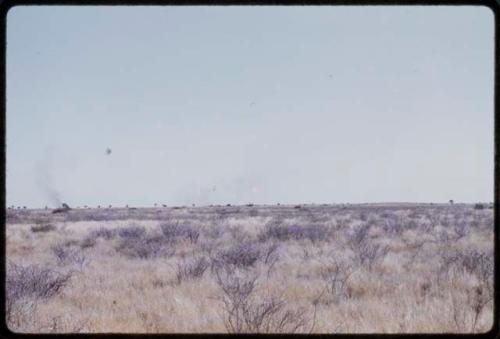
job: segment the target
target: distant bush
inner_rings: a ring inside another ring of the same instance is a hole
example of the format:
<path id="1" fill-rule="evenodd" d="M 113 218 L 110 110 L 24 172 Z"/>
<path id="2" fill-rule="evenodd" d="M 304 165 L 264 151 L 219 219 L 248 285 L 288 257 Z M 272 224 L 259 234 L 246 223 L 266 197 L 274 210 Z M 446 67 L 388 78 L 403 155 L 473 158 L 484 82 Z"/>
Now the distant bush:
<path id="1" fill-rule="evenodd" d="M 108 229 L 104 227 L 100 227 L 102 228 L 92 230 L 80 243 L 80 248 L 89 248 L 95 246 L 97 238 L 103 238 L 109 240 L 115 237 L 119 233 L 117 229 Z M 130 236 L 135 231 L 126 230 L 121 234 L 126 234 L 123 236 Z M 134 227 L 136 226 L 131 226 Z"/>
<path id="2" fill-rule="evenodd" d="M 478 210 L 482 210 L 486 207 L 484 205 L 480 203 L 476 203 L 474 206 L 474 209 Z"/>
<path id="3" fill-rule="evenodd" d="M 371 227 L 371 225 L 367 223 L 365 223 L 355 229 L 354 231 L 348 239 L 348 243 L 350 247 L 353 251 L 357 251 L 362 244 L 368 239 L 369 232 Z M 391 224 L 386 223 L 386 227 L 390 225 L 392 227 L 390 228 L 395 227 Z M 390 220 L 389 218 L 388 221 Z"/>
<path id="4" fill-rule="evenodd" d="M 306 225 L 301 226 L 297 225 L 280 225 L 276 223 L 272 223 L 267 225 L 263 232 L 259 235 L 259 239 L 264 240 L 272 238 L 282 241 L 293 239 L 297 240 L 304 239 L 308 239 L 314 242 L 318 241 L 323 240 L 328 236 L 329 232 L 328 228 L 323 224 L 313 223 Z"/>
<path id="5" fill-rule="evenodd" d="M 122 237 L 116 249 L 119 252 L 130 258 L 149 259 L 172 254 L 171 248 L 169 248 L 165 242 L 163 237 L 159 236 L 150 236 L 138 237 L 134 236 L 132 237 Z"/>
<path id="6" fill-rule="evenodd" d="M 117 229 L 118 235 L 122 238 L 140 238 L 144 236 L 146 232 L 145 228 L 143 226 L 131 225 L 126 227 Z"/>
<path id="7" fill-rule="evenodd" d="M 366 212 L 360 212 L 359 215 L 359 219 L 363 221 L 367 221 L 368 220 L 368 216 Z"/>
<path id="8" fill-rule="evenodd" d="M 261 257 L 261 252 L 259 247 L 252 243 L 248 242 L 241 243 L 237 243 L 227 249 L 220 250 L 212 260 L 212 266 L 219 267 L 227 266 L 246 267 L 253 266 L 256 261 Z"/>
<path id="9" fill-rule="evenodd" d="M 199 230 L 190 224 L 185 224 L 181 225 L 172 223 L 164 223 L 160 224 L 160 228 L 163 234 L 163 236 L 169 240 L 173 240 L 177 238 L 185 238 L 190 240 L 190 242 L 195 243 L 197 242 L 200 234 Z"/>
<path id="10" fill-rule="evenodd" d="M 83 249 L 86 248 L 90 248 L 94 246 L 95 246 L 96 242 L 96 238 L 90 236 L 86 236 L 80 243 L 80 247 Z"/>
<path id="11" fill-rule="evenodd" d="M 53 210 L 52 211 L 53 214 L 64 213 L 68 213 L 70 210 L 71 209 L 63 208 L 57 208 Z"/>
<path id="12" fill-rule="evenodd" d="M 43 232 L 47 232 L 55 230 L 56 228 L 54 225 L 50 224 L 45 224 L 43 225 L 35 225 L 31 227 L 31 231 L 35 233 Z"/>
<path id="13" fill-rule="evenodd" d="M 14 211 L 7 211 L 6 216 L 6 222 L 9 223 L 18 223 L 22 220 L 21 219 L 18 214 Z"/>
<path id="14" fill-rule="evenodd" d="M 202 231 L 205 237 L 212 239 L 217 239 L 221 237 L 228 229 L 229 227 L 225 224 L 219 224 L 215 223 L 209 227 L 203 228 Z"/>
<path id="15" fill-rule="evenodd" d="M 259 215 L 259 211 L 256 209 L 251 209 L 248 213 L 249 216 L 252 217 L 257 217 Z"/>
<path id="16" fill-rule="evenodd" d="M 116 229 L 111 229 L 103 227 L 101 227 L 93 230 L 89 233 L 89 237 L 95 238 L 102 238 L 108 240 L 112 239 L 113 238 L 118 234 L 118 230 Z"/>
<path id="17" fill-rule="evenodd" d="M 468 235 L 470 230 L 469 229 L 467 226 L 466 222 L 464 220 L 460 220 L 460 221 L 455 222 L 453 229 L 455 234 L 455 240 L 458 240 Z"/>

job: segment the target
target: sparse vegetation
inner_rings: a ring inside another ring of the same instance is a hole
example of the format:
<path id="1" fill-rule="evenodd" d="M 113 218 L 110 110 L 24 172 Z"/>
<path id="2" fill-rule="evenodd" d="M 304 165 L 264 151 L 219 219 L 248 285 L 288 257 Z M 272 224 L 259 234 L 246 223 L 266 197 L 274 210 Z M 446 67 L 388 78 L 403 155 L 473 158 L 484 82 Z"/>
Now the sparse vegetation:
<path id="1" fill-rule="evenodd" d="M 33 233 L 46 232 L 54 231 L 56 228 L 54 225 L 50 224 L 44 224 L 40 225 L 35 225 L 31 227 L 31 230 Z"/>
<path id="2" fill-rule="evenodd" d="M 67 213 L 54 213 L 50 210 L 11 209 L 7 211 L 7 324 L 13 331 L 51 333 L 81 331 L 86 332 L 161 333 L 179 332 L 202 333 L 452 333 L 460 332 L 479 333 L 490 329 L 493 319 L 493 210 L 470 204 L 451 204 L 402 205 L 302 205 L 186 207 L 73 209 Z"/>

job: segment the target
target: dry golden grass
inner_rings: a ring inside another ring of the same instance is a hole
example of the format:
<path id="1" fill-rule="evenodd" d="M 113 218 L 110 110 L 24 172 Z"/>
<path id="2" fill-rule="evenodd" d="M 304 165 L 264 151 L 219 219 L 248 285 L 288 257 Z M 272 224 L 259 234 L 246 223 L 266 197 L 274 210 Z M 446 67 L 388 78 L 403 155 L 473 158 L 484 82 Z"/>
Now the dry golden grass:
<path id="1" fill-rule="evenodd" d="M 8 320 L 8 327 L 14 332 L 175 333 L 222 333 L 234 330 L 228 324 L 230 310 L 224 300 L 233 302 L 223 290 L 233 278 L 240 282 L 256 279 L 254 289 L 238 310 L 244 312 L 246 306 L 256 312 L 274 296 L 282 308 L 268 317 L 269 325 L 259 327 L 261 331 L 280 332 L 292 330 L 307 333 L 444 333 L 489 331 L 493 323 L 493 309 L 491 299 L 493 244 L 493 209 L 474 209 L 472 205 L 441 205 L 347 206 L 304 205 L 301 209 L 290 206 L 247 206 L 187 208 L 72 210 L 67 213 L 53 214 L 46 210 L 7 211 L 7 262 L 24 267 L 37 265 L 61 274 L 70 273 L 71 278 L 56 295 L 44 298 L 28 293 L 22 298 L 15 299 Z M 177 278 L 178 270 L 201 258 L 207 261 L 209 267 L 198 276 Z M 194 239 L 183 233 L 170 238 L 162 232 L 161 224 L 177 225 L 179 229 L 189 229 L 200 235 Z M 294 330 L 292 323 L 282 328 L 275 324 L 288 312 L 298 312 L 294 319 L 304 323 Z M 125 236 L 119 230 L 131 229 L 131 225 L 143 227 L 145 234 Z M 238 331 L 249 332 L 256 328 L 256 319 L 245 320 Z M 59 261 L 53 248 L 58 245 L 70 254 Z M 109 239 L 91 233 L 96 230 L 114 230 Z M 33 227 L 46 224 L 55 226 L 54 230 L 33 232 Z M 266 258 L 266 251 L 275 243 L 278 248 Z M 236 254 L 235 264 L 229 261 L 231 248 Z M 220 281 L 216 277 L 225 272 L 227 276 Z M 478 270 L 478 260 L 483 263 L 484 269 Z M 290 233 L 280 233 L 284 228 Z"/>

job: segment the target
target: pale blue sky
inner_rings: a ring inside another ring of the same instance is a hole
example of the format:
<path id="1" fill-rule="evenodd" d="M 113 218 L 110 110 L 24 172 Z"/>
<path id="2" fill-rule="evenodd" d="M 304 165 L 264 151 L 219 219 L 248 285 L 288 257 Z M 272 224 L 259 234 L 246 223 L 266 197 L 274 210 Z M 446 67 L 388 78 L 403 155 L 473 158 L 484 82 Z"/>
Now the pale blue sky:
<path id="1" fill-rule="evenodd" d="M 206 7 L 30 7 L 11 8 L 7 18 L 7 204 L 37 207 L 65 201 L 71 205 L 120 205 L 249 203 L 429 202 L 460 201 L 493 201 L 493 125 L 494 15 L 486 7 Z M 107 146 L 113 150 L 111 156 L 105 153 Z"/>

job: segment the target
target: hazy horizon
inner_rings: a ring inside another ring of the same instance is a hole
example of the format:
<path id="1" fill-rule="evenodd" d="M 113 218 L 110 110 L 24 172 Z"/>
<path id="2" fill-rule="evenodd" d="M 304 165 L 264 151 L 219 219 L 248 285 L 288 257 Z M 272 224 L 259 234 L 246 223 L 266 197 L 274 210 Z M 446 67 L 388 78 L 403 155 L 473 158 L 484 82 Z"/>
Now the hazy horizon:
<path id="1" fill-rule="evenodd" d="M 10 9 L 7 18 L 6 204 L 32 207 L 55 206 L 64 201 L 71 206 L 124 206 L 237 204 L 362 203 L 391 202 L 493 202 L 494 137 L 494 16 L 489 8 L 477 6 L 406 6 L 208 7 L 105 7 L 23 6 Z"/>

